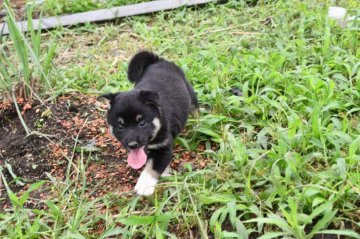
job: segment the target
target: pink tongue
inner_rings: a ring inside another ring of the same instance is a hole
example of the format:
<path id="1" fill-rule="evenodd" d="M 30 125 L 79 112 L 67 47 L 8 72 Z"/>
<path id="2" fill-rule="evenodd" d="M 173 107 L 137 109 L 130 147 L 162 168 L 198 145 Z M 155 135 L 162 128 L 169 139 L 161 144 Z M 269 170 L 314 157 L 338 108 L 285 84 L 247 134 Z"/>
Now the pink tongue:
<path id="1" fill-rule="evenodd" d="M 132 168 L 137 169 L 141 168 L 146 162 L 147 158 L 147 157 L 144 151 L 144 147 L 134 150 L 130 150 L 130 152 L 127 159 L 128 163 Z"/>

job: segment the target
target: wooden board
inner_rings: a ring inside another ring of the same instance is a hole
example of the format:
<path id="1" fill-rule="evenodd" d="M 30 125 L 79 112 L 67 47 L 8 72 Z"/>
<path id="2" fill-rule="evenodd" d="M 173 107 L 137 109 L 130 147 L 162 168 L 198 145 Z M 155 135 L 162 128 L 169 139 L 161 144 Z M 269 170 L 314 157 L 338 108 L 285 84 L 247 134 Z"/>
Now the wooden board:
<path id="1" fill-rule="evenodd" d="M 110 8 L 111 9 L 104 9 L 80 13 L 61 16 L 55 17 L 44 18 L 40 20 L 35 18 L 33 21 L 34 29 L 38 29 L 40 24 L 40 29 L 49 29 L 54 28 L 60 26 L 68 26 L 90 22 L 97 22 L 108 21 L 119 18 L 143 14 L 172 9 L 178 8 L 184 6 L 189 6 L 207 3 L 210 2 L 214 2 L 217 0 L 159 0 L 155 1 L 147 2 L 142 3 Z M 27 32 L 27 21 L 21 21 L 16 23 L 22 32 Z M 0 24 L 0 31 L 4 35 L 9 33 L 8 29 L 7 24 Z"/>

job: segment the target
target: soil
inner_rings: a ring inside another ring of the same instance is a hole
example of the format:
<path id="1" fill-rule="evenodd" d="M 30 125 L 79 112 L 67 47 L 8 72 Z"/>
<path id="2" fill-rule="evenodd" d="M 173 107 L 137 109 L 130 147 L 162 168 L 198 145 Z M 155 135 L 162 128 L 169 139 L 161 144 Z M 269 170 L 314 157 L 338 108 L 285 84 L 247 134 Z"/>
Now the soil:
<path id="1" fill-rule="evenodd" d="M 15 15 L 15 18 L 18 20 L 23 20 L 24 18 L 25 8 L 26 4 L 26 0 L 13 0 L 9 1 Z M 5 15 L 6 17 L 6 11 L 3 5 L 3 0 L 0 0 L 0 22 L 1 24 L 4 20 Z"/>
<path id="2" fill-rule="evenodd" d="M 33 183 L 43 179 L 49 180 L 49 175 L 64 181 L 70 158 L 76 166 L 81 158 L 81 151 L 85 154 L 84 160 L 89 198 L 94 198 L 110 192 L 117 194 L 131 192 L 141 171 L 131 169 L 126 162 L 127 152 L 115 138 L 109 132 L 105 117 L 107 106 L 105 102 L 97 102 L 96 97 L 84 95 L 60 96 L 55 103 L 42 104 L 26 102 L 22 99 L 17 99 L 22 117 L 31 131 L 39 133 L 27 135 L 15 107 L 8 102 L 0 102 L 0 164 L 3 168 L 3 172 L 10 188 L 15 192 L 21 193 Z M 175 145 L 174 153 L 176 157 L 170 166 L 175 170 L 182 170 L 184 162 L 189 162 L 194 169 L 205 167 L 209 160 L 200 154 L 204 147 L 200 146 L 196 153 L 187 151 Z M 4 185 L 0 185 L 0 211 L 10 207 Z M 39 198 L 46 197 L 44 193 L 39 193 L 31 197 Z"/>

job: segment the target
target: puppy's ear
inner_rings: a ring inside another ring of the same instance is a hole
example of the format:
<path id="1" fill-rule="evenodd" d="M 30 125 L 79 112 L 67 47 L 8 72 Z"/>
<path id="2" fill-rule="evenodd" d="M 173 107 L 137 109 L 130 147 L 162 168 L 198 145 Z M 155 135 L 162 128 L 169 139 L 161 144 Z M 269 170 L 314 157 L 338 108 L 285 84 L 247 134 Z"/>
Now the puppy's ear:
<path id="1" fill-rule="evenodd" d="M 159 102 L 160 98 L 157 92 L 145 90 L 140 90 L 139 95 L 139 99 L 146 104 L 154 105 L 155 106 L 159 106 Z"/>
<path id="2" fill-rule="evenodd" d="M 115 93 L 106 93 L 108 94 L 104 94 L 98 97 L 97 99 L 105 98 L 106 99 L 110 101 L 111 102 L 114 100 L 117 94 L 118 93 L 113 94 Z"/>

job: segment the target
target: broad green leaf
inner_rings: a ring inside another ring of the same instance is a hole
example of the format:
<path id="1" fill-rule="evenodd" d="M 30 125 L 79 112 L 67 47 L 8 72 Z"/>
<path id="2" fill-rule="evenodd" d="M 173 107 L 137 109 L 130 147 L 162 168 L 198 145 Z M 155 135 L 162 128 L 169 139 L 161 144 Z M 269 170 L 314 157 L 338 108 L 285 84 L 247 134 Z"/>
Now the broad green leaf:
<path id="1" fill-rule="evenodd" d="M 220 135 L 211 129 L 210 128 L 206 128 L 202 127 L 203 128 L 197 128 L 196 131 L 211 137 L 212 140 L 219 143 L 222 141 Z"/>
<path id="2" fill-rule="evenodd" d="M 51 211 L 53 218 L 56 218 L 61 215 L 61 213 L 60 208 L 51 201 L 49 200 L 48 199 L 45 203 L 49 208 Z"/>
<path id="3" fill-rule="evenodd" d="M 242 222 L 238 219 L 236 221 L 236 231 L 240 236 L 241 239 L 248 239 L 248 233 L 246 228 Z"/>
<path id="4" fill-rule="evenodd" d="M 236 206 L 236 202 L 234 201 L 230 201 L 232 202 L 228 202 L 227 205 L 228 210 L 229 214 L 229 218 L 231 223 L 234 229 L 236 226 L 236 215 L 237 211 Z"/>
<path id="5" fill-rule="evenodd" d="M 339 158 L 336 160 L 339 172 L 341 178 L 344 179 L 346 178 L 346 172 L 347 174 L 346 167 L 346 163 L 344 158 Z"/>
<path id="6" fill-rule="evenodd" d="M 309 233 L 312 235 L 316 233 L 320 230 L 326 227 L 335 216 L 337 212 L 337 210 L 332 210 L 334 211 L 325 211 L 324 215 L 323 216 L 314 226 L 311 232 Z"/>
<path id="7" fill-rule="evenodd" d="M 124 232 L 124 229 L 119 227 L 115 227 L 117 228 L 113 228 L 104 232 L 99 238 L 100 239 L 102 239 L 109 238 L 109 237 L 121 234 Z"/>
<path id="8" fill-rule="evenodd" d="M 28 190 L 26 191 L 31 192 L 41 187 L 46 181 L 40 181 L 38 182 L 37 182 L 33 184 L 31 184 Z"/>
<path id="9" fill-rule="evenodd" d="M 220 203 L 225 204 L 232 201 L 236 199 L 234 194 L 217 194 L 215 193 L 210 195 L 208 194 L 201 194 L 199 197 L 199 199 L 202 203 L 207 204 Z"/>
<path id="10" fill-rule="evenodd" d="M 352 238 L 360 239 L 360 234 L 352 230 L 343 229 L 341 230 L 325 230 L 319 231 L 316 233 L 314 234 L 328 234 L 333 235 L 346 236 Z"/>
<path id="11" fill-rule="evenodd" d="M 318 137 L 320 135 L 321 127 L 320 109 L 320 107 L 319 105 L 315 105 L 312 112 L 311 119 L 312 125 L 312 129 L 313 131 L 315 136 Z"/>
<path id="12" fill-rule="evenodd" d="M 218 223 L 218 220 L 220 216 L 221 213 L 226 209 L 224 205 L 223 207 L 220 208 L 215 211 L 212 215 L 209 222 L 210 229 L 213 233 L 214 232 L 214 228 L 217 221 Z"/>
<path id="13" fill-rule="evenodd" d="M 226 231 L 227 230 L 223 230 L 222 233 L 222 237 L 225 238 L 240 238 L 240 239 L 242 238 L 238 233 Z"/>
<path id="14" fill-rule="evenodd" d="M 285 235 L 289 235 L 287 233 L 281 232 L 266 232 L 265 234 L 257 238 L 260 239 L 264 239 L 279 238 L 283 238 Z"/>
<path id="15" fill-rule="evenodd" d="M 144 225 L 149 224 L 155 222 L 155 216 L 130 216 L 128 217 L 119 219 L 119 222 L 125 225 Z"/>
<path id="16" fill-rule="evenodd" d="M 333 202 L 329 201 L 326 201 L 326 202 L 315 208 L 310 215 L 309 214 L 311 220 L 312 220 L 316 217 L 325 212 L 330 212 L 332 210 L 333 206 Z"/>
<path id="17" fill-rule="evenodd" d="M 218 222 L 216 222 L 214 228 L 214 230 L 215 238 L 220 239 L 224 237 L 222 237 L 222 233 L 221 224 Z"/>
<path id="18" fill-rule="evenodd" d="M 313 208 L 326 201 L 326 199 L 322 197 L 318 197 L 314 198 L 314 199 L 312 203 L 312 206 Z"/>
<path id="19" fill-rule="evenodd" d="M 289 225 L 284 219 L 277 215 L 271 213 L 271 214 L 268 215 L 268 218 L 257 218 L 244 221 L 245 223 L 254 222 L 258 222 L 268 224 L 273 224 L 277 226 L 285 232 L 288 233 L 292 234 L 293 231 Z"/>
<path id="20" fill-rule="evenodd" d="M 189 150 L 191 149 L 187 139 L 186 139 L 182 137 L 177 137 L 176 140 L 176 142 L 183 146 L 185 149 Z"/>
<path id="21" fill-rule="evenodd" d="M 349 149 L 349 155 L 350 157 L 354 157 L 357 151 L 359 150 L 360 146 L 360 136 L 359 136 L 350 144 Z"/>

